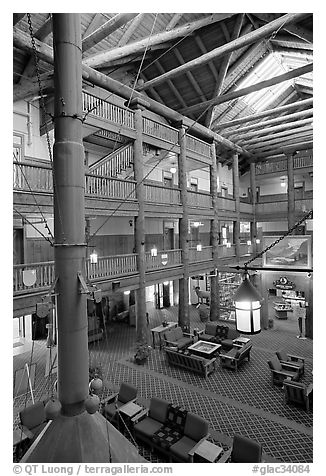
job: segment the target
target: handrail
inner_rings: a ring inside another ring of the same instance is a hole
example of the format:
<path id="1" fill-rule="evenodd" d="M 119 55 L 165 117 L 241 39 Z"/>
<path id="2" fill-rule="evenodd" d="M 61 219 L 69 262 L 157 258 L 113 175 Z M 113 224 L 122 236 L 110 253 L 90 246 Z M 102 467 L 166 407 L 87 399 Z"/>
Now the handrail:
<path id="1" fill-rule="evenodd" d="M 134 120 L 134 112 L 125 108 L 119 106 L 111 103 L 103 99 L 93 95 L 85 91 L 82 92 L 83 106 L 83 112 L 92 115 L 105 119 L 115 124 L 126 127 L 130 129 L 135 129 Z"/>
<path id="2" fill-rule="evenodd" d="M 281 159 L 271 162 L 264 162 L 256 164 L 255 171 L 256 175 L 260 175 L 270 173 L 282 172 L 287 171 L 287 159 Z M 308 167 L 313 167 L 313 159 L 312 155 L 308 156 L 294 157 L 293 162 L 293 168 L 296 169 Z"/>
<path id="3" fill-rule="evenodd" d="M 162 123 L 153 120 L 143 116 L 142 121 L 143 133 L 153 137 L 155 137 L 165 141 L 173 144 L 178 142 L 178 133 L 177 129 Z"/>
<path id="4" fill-rule="evenodd" d="M 181 191 L 179 188 L 175 188 L 167 187 L 161 184 L 145 183 L 144 185 L 145 197 L 145 201 L 156 204 L 175 205 L 181 205 Z"/>
<path id="5" fill-rule="evenodd" d="M 188 190 L 188 204 L 190 207 L 207 208 L 212 208 L 212 198 L 209 192 L 201 192 Z"/>
<path id="6" fill-rule="evenodd" d="M 145 252 L 145 261 L 146 271 L 157 269 L 162 269 L 182 265 L 181 254 L 181 249 L 174 249 L 172 250 L 163 250 L 157 251 L 157 256 L 152 256 L 151 252 Z"/>
<path id="7" fill-rule="evenodd" d="M 124 171 L 132 165 L 133 161 L 133 147 L 130 143 L 123 146 L 107 155 L 96 162 L 89 167 L 89 172 L 95 175 L 99 175 L 111 177 L 115 177 L 123 171 Z"/>
<path id="8" fill-rule="evenodd" d="M 187 134 L 186 135 L 186 148 L 197 153 L 210 158 L 211 156 L 211 148 L 210 144 L 209 144 L 204 141 L 194 137 Z"/>

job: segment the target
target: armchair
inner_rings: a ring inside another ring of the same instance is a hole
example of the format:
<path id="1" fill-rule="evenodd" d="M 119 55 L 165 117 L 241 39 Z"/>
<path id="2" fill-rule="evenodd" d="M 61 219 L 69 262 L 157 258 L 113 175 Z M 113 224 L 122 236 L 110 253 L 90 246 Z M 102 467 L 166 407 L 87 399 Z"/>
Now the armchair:
<path id="1" fill-rule="evenodd" d="M 194 453 L 196 449 L 203 441 L 209 437 L 208 428 L 208 422 L 199 416 L 192 413 L 188 412 L 186 417 L 183 436 L 175 443 L 170 447 L 170 455 L 172 460 L 178 462 L 186 462 L 190 463 L 193 462 Z"/>
<path id="2" fill-rule="evenodd" d="M 199 339 L 205 341 L 211 342 L 215 342 L 215 340 L 217 324 L 216 322 L 209 322 L 205 324 L 205 329 L 202 330 L 197 333 Z"/>
<path id="3" fill-rule="evenodd" d="M 283 385 L 283 381 L 287 378 L 297 381 L 299 378 L 299 371 L 298 367 L 295 367 L 288 363 L 281 363 L 277 357 L 273 357 L 268 363 L 272 373 L 272 383 L 276 385 Z"/>
<path id="4" fill-rule="evenodd" d="M 222 456 L 218 461 L 218 463 L 224 463 L 228 462 L 235 463 L 258 463 L 262 461 L 262 445 L 255 441 L 245 437 L 239 435 L 235 435 L 233 441 L 232 448 L 225 452 Z"/>
<path id="5" fill-rule="evenodd" d="M 43 401 L 39 401 L 25 408 L 19 413 L 20 419 L 20 426 L 23 432 L 30 440 L 34 440 L 41 432 L 46 425 L 47 421 L 45 413 L 45 406 Z"/>
<path id="6" fill-rule="evenodd" d="M 310 404 L 312 401 L 313 384 L 312 383 L 307 386 L 303 383 L 298 382 L 294 382 L 289 379 L 285 379 L 283 382 L 284 388 L 284 401 L 287 403 L 291 402 L 296 404 L 303 405 L 308 413 L 310 406 Z"/>
<path id="7" fill-rule="evenodd" d="M 122 382 L 120 386 L 119 392 L 111 395 L 105 399 L 101 402 L 102 406 L 102 413 L 107 419 L 111 420 L 115 417 L 121 406 L 131 401 L 134 402 L 136 401 L 137 393 L 137 388 L 132 385 L 128 383 Z"/>
<path id="8" fill-rule="evenodd" d="M 162 399 L 155 397 L 151 397 L 150 403 L 149 410 L 144 411 L 134 417 L 132 421 L 134 424 L 134 431 L 135 437 L 147 443 L 152 447 L 154 442 L 153 439 L 154 434 L 162 427 L 167 419 L 168 412 L 170 405 L 170 403 Z"/>
<path id="9" fill-rule="evenodd" d="M 193 343 L 193 335 L 182 331 L 181 327 L 177 327 L 166 331 L 163 335 L 163 339 L 165 346 L 170 346 L 175 347 L 179 350 L 184 348 L 187 347 Z"/>
<path id="10" fill-rule="evenodd" d="M 290 364 L 294 367 L 298 367 L 300 376 L 304 375 L 304 365 L 305 359 L 302 357 L 290 354 L 287 354 L 284 350 L 280 350 L 276 352 L 276 354 L 278 358 L 281 363 L 286 363 Z"/>

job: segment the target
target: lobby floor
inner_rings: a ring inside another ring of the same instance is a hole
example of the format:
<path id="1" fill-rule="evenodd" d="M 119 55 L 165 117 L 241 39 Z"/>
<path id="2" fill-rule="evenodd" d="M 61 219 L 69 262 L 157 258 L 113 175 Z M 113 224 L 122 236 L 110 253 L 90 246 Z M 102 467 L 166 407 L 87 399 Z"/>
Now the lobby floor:
<path id="1" fill-rule="evenodd" d="M 260 442 L 269 461 L 278 461 L 290 463 L 309 463 L 313 461 L 313 415 L 298 407 L 284 403 L 282 388 L 271 385 L 271 375 L 267 362 L 278 349 L 284 349 L 289 353 L 300 355 L 306 358 L 305 373 L 301 380 L 307 384 L 312 383 L 312 365 L 313 343 L 311 339 L 301 340 L 296 338 L 297 333 L 296 324 L 276 322 L 273 329 L 264 330 L 258 335 L 250 336 L 253 344 L 250 362 L 245 362 L 237 372 L 222 368 L 218 365 L 216 371 L 207 378 L 183 369 L 169 366 L 165 360 L 164 351 L 157 348 L 153 349 L 146 364 L 139 366 L 133 363 L 135 328 L 123 323 L 109 323 L 104 340 L 90 344 L 89 349 L 90 366 L 101 366 L 105 386 L 104 395 L 117 391 L 121 382 L 129 382 L 137 386 L 140 404 L 147 405 L 152 396 L 163 398 L 207 419 L 210 426 L 211 440 L 226 448 L 231 446 L 234 434 L 240 434 Z M 45 362 L 49 352 L 44 341 L 36 341 L 31 349 L 14 357 L 14 370 L 22 368 L 32 361 L 36 363 L 36 372 L 34 396 L 36 400 L 49 396 L 56 376 L 45 377 Z M 151 344 L 150 329 L 160 324 L 165 319 L 177 322 L 177 307 L 173 307 L 166 309 L 148 309 L 149 315 L 148 337 Z M 32 401 L 29 394 L 14 399 L 14 428 L 18 426 L 19 410 Z M 199 318 L 199 313 L 195 306 L 190 306 L 191 330 L 195 328 L 203 329 L 204 325 Z M 142 455 L 151 462 L 161 462 L 161 457 L 142 447 Z"/>

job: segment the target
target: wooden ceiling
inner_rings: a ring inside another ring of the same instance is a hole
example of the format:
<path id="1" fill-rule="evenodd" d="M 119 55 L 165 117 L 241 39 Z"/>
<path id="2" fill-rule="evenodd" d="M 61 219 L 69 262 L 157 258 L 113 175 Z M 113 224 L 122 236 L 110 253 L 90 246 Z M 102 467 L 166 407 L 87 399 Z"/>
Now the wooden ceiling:
<path id="1" fill-rule="evenodd" d="M 122 83 L 209 128 L 241 147 L 240 164 L 243 173 L 250 161 L 270 158 L 296 150 L 312 148 L 312 67 L 313 41 L 312 14 L 206 13 L 95 13 L 81 15 L 84 64 Z M 14 52 L 14 100 L 23 99 L 37 95 L 38 87 L 30 37 L 30 27 L 27 14 L 13 14 Z M 39 65 L 43 90 L 51 94 L 53 66 L 50 59 L 52 54 L 52 25 L 51 14 L 32 13 L 31 23 L 40 60 Z M 221 161 L 230 162 L 230 151 L 222 146 L 218 151 Z M 244 87 L 240 84 L 247 80 Z"/>

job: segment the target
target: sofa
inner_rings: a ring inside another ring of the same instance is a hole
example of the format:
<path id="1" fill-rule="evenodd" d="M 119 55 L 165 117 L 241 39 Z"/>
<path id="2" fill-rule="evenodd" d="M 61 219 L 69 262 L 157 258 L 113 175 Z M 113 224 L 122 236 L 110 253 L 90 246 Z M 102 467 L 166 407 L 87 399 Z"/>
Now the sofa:
<path id="1" fill-rule="evenodd" d="M 211 321 L 211 322 L 206 323 L 204 330 L 198 332 L 199 339 L 202 340 L 221 344 L 224 350 L 228 350 L 232 349 L 233 345 L 233 340 L 238 337 L 239 337 L 240 333 L 234 328 L 225 325 L 221 325 Z"/>
<path id="2" fill-rule="evenodd" d="M 220 361 L 221 367 L 231 369 L 237 371 L 239 366 L 243 363 L 246 358 L 250 361 L 250 352 L 253 345 L 249 342 L 240 348 L 234 347 L 228 352 L 224 354 L 220 353 Z"/>
<path id="3" fill-rule="evenodd" d="M 202 418 L 164 400 L 153 396 L 150 401 L 149 409 L 139 413 L 132 420 L 135 438 L 149 445 L 151 449 L 155 449 L 169 457 L 171 461 L 186 462 L 192 462 L 194 453 L 197 446 L 205 439 L 209 436 L 208 429 L 208 422 Z"/>
<path id="4" fill-rule="evenodd" d="M 190 354 L 186 354 L 182 352 L 178 352 L 177 350 L 170 349 L 166 346 L 165 351 L 166 356 L 169 364 L 181 367 L 198 373 L 206 377 L 215 371 L 216 365 L 216 358 L 208 359 Z"/>
<path id="5" fill-rule="evenodd" d="M 165 346 L 170 346 L 174 347 L 178 349 L 183 349 L 187 347 L 193 343 L 193 335 L 189 333 L 186 333 L 182 331 L 181 327 L 175 327 L 175 328 L 167 330 L 163 335 L 163 342 Z"/>

